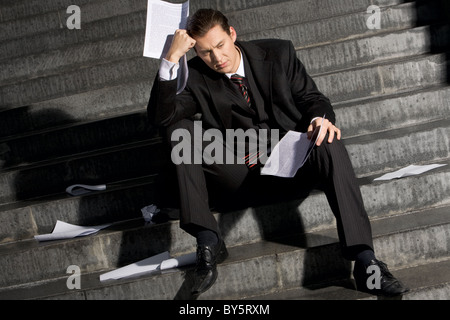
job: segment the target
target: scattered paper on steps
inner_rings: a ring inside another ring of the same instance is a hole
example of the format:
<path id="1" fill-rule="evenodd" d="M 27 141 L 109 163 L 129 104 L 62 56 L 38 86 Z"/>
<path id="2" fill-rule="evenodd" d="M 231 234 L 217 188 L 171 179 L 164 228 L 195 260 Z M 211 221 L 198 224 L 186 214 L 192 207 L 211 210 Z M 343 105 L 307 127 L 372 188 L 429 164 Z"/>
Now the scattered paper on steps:
<path id="1" fill-rule="evenodd" d="M 111 280 L 115 280 L 127 277 L 136 276 L 152 272 L 153 271 L 160 271 L 192 264 L 196 263 L 196 253 L 191 253 L 180 256 L 175 258 L 171 258 L 168 251 L 159 254 L 131 264 L 115 270 L 100 275 L 100 281 Z"/>
<path id="2" fill-rule="evenodd" d="M 66 188 L 66 192 L 73 196 L 77 196 L 87 194 L 94 191 L 99 191 L 106 190 L 106 186 L 105 184 L 97 185 L 74 184 Z"/>
<path id="3" fill-rule="evenodd" d="M 161 212 L 160 211 L 160 210 L 156 205 L 152 204 L 151 205 L 143 207 L 141 210 L 141 212 L 146 223 L 151 224 L 153 224 L 152 220 L 155 215 Z"/>
<path id="4" fill-rule="evenodd" d="M 436 168 L 441 167 L 447 165 L 445 164 L 433 164 L 429 165 L 410 165 L 404 168 L 403 168 L 391 173 L 388 173 L 382 176 L 375 179 L 374 180 L 374 181 L 383 180 L 389 180 L 415 175 L 417 175 Z"/>
<path id="5" fill-rule="evenodd" d="M 107 227 L 111 225 L 112 223 L 105 224 L 96 226 L 79 226 L 71 224 L 58 220 L 57 220 L 56 224 L 52 233 L 39 235 L 34 236 L 35 239 L 39 241 L 45 241 L 65 239 L 73 238 L 77 237 L 90 235 L 95 233 L 102 229 Z"/>

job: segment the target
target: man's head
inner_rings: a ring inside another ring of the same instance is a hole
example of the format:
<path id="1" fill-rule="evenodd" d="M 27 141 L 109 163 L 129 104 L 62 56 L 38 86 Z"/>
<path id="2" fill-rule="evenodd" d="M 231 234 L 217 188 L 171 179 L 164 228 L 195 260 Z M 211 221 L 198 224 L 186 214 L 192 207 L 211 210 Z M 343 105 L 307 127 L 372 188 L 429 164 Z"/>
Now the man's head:
<path id="1" fill-rule="evenodd" d="M 235 43 L 237 36 L 236 32 L 233 27 L 229 26 L 227 18 L 219 11 L 211 9 L 200 9 L 195 14 L 190 17 L 187 27 L 187 32 L 189 36 L 196 40 L 195 49 L 198 56 L 213 70 L 220 73 L 234 73 L 239 66 L 240 58 L 240 54 L 234 43 Z"/>

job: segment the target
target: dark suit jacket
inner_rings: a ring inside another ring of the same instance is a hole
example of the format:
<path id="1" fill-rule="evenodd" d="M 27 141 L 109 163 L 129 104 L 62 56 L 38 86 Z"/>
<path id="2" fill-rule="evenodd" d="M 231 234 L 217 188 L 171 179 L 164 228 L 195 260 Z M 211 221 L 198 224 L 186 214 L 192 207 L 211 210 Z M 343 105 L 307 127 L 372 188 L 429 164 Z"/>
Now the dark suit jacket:
<path id="1" fill-rule="evenodd" d="M 295 50 L 291 41 L 270 39 L 236 43 L 244 53 L 245 61 L 246 75 L 250 75 L 249 81 L 250 89 L 257 87 L 258 94 L 253 97 L 253 103 L 263 108 L 270 119 L 272 124 L 282 131 L 292 130 L 305 131 L 313 117 L 322 117 L 325 113 L 328 120 L 335 123 L 335 115 L 328 99 L 320 92 L 300 61 L 296 56 Z M 176 95 L 177 80 L 167 81 L 160 81 L 157 74 L 152 90 L 147 110 L 150 122 L 158 126 L 168 126 L 183 118 L 189 118 L 196 114 L 201 114 L 202 125 L 204 129 L 215 128 L 223 130 L 232 128 L 232 109 L 235 105 L 239 106 L 244 100 L 233 89 L 227 77 L 212 70 L 198 57 L 194 57 L 189 62 L 189 78 L 185 89 L 181 94 Z"/>

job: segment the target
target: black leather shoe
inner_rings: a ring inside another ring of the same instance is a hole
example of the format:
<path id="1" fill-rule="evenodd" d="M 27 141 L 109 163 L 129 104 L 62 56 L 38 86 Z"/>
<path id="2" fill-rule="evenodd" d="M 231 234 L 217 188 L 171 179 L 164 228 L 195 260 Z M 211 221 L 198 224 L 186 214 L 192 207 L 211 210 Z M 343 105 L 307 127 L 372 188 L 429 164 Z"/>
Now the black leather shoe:
<path id="1" fill-rule="evenodd" d="M 362 264 L 356 263 L 353 273 L 357 289 L 359 291 L 365 292 L 376 295 L 380 295 L 390 297 L 401 295 L 409 291 L 410 290 L 406 287 L 390 273 L 385 263 L 375 259 L 370 262 L 369 266 L 363 266 Z"/>
<path id="2" fill-rule="evenodd" d="M 217 278 L 217 264 L 221 263 L 228 257 L 228 253 L 227 249 L 223 240 L 219 240 L 218 244 L 214 246 L 197 246 L 197 259 L 196 263 L 194 284 L 191 291 L 192 295 L 198 295 L 206 291 L 213 285 Z"/>

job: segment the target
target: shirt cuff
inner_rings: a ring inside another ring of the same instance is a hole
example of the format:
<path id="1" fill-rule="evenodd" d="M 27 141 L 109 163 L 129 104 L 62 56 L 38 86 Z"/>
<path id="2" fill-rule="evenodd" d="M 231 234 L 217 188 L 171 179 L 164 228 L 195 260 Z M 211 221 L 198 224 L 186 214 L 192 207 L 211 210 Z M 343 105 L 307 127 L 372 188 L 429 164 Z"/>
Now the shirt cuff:
<path id="1" fill-rule="evenodd" d="M 178 74 L 179 64 L 171 62 L 163 58 L 160 65 L 159 71 L 159 75 L 160 79 L 164 81 L 168 81 L 176 79 Z"/>
<path id="2" fill-rule="evenodd" d="M 321 118 L 323 117 L 314 117 L 310 122 L 310 124 L 314 122 L 316 119 Z"/>

